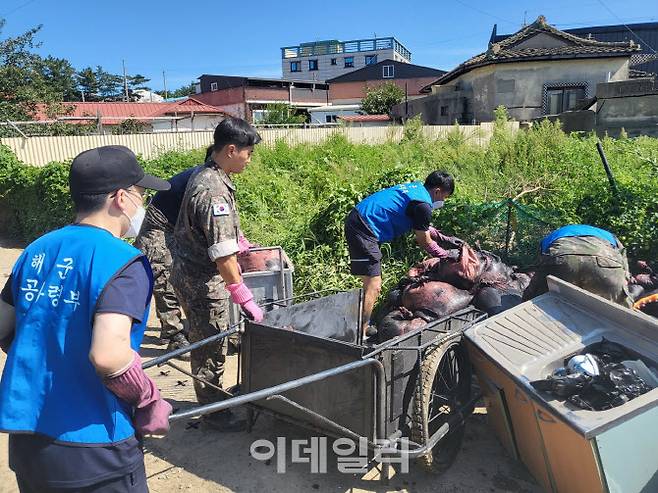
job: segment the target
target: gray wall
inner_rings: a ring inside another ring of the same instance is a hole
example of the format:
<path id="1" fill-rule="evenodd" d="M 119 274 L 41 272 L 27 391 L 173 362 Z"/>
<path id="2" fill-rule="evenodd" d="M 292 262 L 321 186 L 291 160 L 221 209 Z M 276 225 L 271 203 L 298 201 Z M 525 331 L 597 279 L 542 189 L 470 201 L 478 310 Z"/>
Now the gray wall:
<path id="1" fill-rule="evenodd" d="M 284 79 L 301 80 L 319 80 L 324 81 L 356 70 L 365 67 L 365 55 L 377 55 L 377 62 L 389 59 L 407 63 L 410 62 L 403 57 L 393 49 L 389 50 L 382 50 L 362 52 L 332 54 L 306 57 L 290 58 L 282 58 L 282 74 Z M 290 72 L 290 64 L 293 60 L 301 62 L 301 72 Z M 344 63 L 344 57 L 354 57 L 354 67 L 350 68 L 345 68 Z M 309 60 L 314 60 L 318 59 L 318 71 L 309 71 Z M 331 65 L 331 58 L 336 58 L 337 65 Z"/>
<path id="2" fill-rule="evenodd" d="M 626 131 L 629 136 L 649 135 L 658 137 L 658 79 L 645 78 L 605 84 L 597 85 L 597 133 L 602 134 L 607 133 L 614 137 L 618 136 L 622 128 Z"/>

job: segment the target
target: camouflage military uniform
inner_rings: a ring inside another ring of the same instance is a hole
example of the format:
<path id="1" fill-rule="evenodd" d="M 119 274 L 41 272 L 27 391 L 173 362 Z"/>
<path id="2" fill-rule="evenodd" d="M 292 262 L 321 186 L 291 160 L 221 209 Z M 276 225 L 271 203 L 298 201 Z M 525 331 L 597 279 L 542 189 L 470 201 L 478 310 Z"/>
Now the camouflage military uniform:
<path id="1" fill-rule="evenodd" d="M 592 236 L 561 237 L 550 245 L 546 253 L 540 255 L 538 270 L 528 290 L 527 298 L 535 296 L 547 291 L 546 275 L 552 275 L 564 280 L 605 298 L 625 306 L 632 306 L 627 286 L 630 275 L 624 246 L 619 243 L 619 248 L 615 248 L 606 240 Z"/>
<path id="2" fill-rule="evenodd" d="M 146 255 L 152 267 L 154 278 L 153 295 L 155 299 L 157 315 L 161 324 L 160 339 L 171 339 L 178 333 L 183 331 L 182 314 L 180 305 L 170 281 L 170 271 L 172 263 L 172 253 L 174 228 L 161 211 L 151 204 L 147 209 L 143 224 L 134 245 Z"/>
<path id="3" fill-rule="evenodd" d="M 189 341 L 195 342 L 225 329 L 229 322 L 229 294 L 214 262 L 219 258 L 238 253 L 239 220 L 236 210 L 234 194 L 235 188 L 227 173 L 210 163 L 189 180 L 181 206 L 175 229 L 175 245 L 171 280 L 189 320 Z M 191 352 L 192 372 L 221 387 L 227 343 L 223 341 L 207 345 Z M 214 402 L 223 398 L 216 390 L 195 381 L 195 389 L 200 403 Z"/>

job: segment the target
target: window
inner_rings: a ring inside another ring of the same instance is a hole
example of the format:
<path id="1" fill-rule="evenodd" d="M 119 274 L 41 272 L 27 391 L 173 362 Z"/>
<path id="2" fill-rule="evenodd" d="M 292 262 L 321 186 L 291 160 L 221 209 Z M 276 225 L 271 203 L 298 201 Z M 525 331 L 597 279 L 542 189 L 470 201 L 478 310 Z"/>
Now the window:
<path id="1" fill-rule="evenodd" d="M 365 65 L 372 65 L 377 63 L 377 55 L 366 55 L 365 58 Z"/>
<path id="2" fill-rule="evenodd" d="M 448 114 L 448 106 L 441 106 L 440 109 L 440 116 L 447 116 Z"/>
<path id="3" fill-rule="evenodd" d="M 345 57 L 344 60 L 344 67 L 346 68 L 350 68 L 354 67 L 354 57 L 352 56 L 348 57 Z"/>
<path id="4" fill-rule="evenodd" d="M 293 72 L 301 72 L 301 63 L 298 61 L 291 61 L 290 64 L 290 71 Z"/>
<path id="5" fill-rule="evenodd" d="M 308 61 L 309 67 L 309 71 L 317 71 L 318 69 L 318 60 L 316 59 L 314 60 L 310 60 Z"/>
<path id="6" fill-rule="evenodd" d="M 330 62 L 331 65 L 337 65 L 337 60 L 336 58 L 332 58 Z"/>
<path id="7" fill-rule="evenodd" d="M 546 87 L 546 99 L 545 112 L 548 114 L 557 114 L 574 109 L 578 103 L 586 98 L 586 89 L 584 85 L 580 85 L 568 86 L 566 85 L 561 87 Z"/>
<path id="8" fill-rule="evenodd" d="M 326 123 L 336 123 L 337 121 L 337 116 L 335 115 L 326 115 L 325 118 Z"/>
<path id="9" fill-rule="evenodd" d="M 216 82 L 211 82 L 210 87 L 211 91 L 217 91 L 218 89 L 218 83 Z"/>
<path id="10" fill-rule="evenodd" d="M 384 65 L 382 68 L 383 72 L 382 77 L 385 78 L 394 78 L 394 65 Z"/>

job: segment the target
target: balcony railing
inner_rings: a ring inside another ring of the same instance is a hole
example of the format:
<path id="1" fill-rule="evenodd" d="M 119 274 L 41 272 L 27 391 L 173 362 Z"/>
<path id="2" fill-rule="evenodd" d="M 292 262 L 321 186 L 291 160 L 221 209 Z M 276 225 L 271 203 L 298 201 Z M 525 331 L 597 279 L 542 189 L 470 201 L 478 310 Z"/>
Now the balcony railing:
<path id="1" fill-rule="evenodd" d="M 386 50 L 392 49 L 409 61 L 411 61 L 411 52 L 394 37 L 388 37 L 386 38 L 376 38 L 356 40 L 342 42 L 336 41 L 327 41 L 280 48 L 282 49 L 282 59 L 292 58 L 309 57 L 323 55 L 363 52 Z"/>

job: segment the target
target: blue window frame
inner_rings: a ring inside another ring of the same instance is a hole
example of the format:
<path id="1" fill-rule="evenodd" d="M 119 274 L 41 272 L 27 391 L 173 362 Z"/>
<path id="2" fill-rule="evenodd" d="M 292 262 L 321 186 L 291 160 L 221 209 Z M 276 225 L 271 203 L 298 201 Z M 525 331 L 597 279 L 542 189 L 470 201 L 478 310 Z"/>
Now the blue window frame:
<path id="1" fill-rule="evenodd" d="M 309 67 L 309 71 L 317 71 L 318 69 L 318 60 L 316 59 L 312 60 L 310 60 L 308 61 Z"/>
<path id="2" fill-rule="evenodd" d="M 290 71 L 293 72 L 301 72 L 301 62 L 297 61 L 291 61 L 290 64 Z"/>
<path id="3" fill-rule="evenodd" d="M 346 68 L 350 68 L 354 67 L 354 56 L 344 57 L 344 67 Z"/>
<path id="4" fill-rule="evenodd" d="M 377 55 L 366 55 L 365 58 L 365 65 L 372 65 L 377 63 Z"/>

